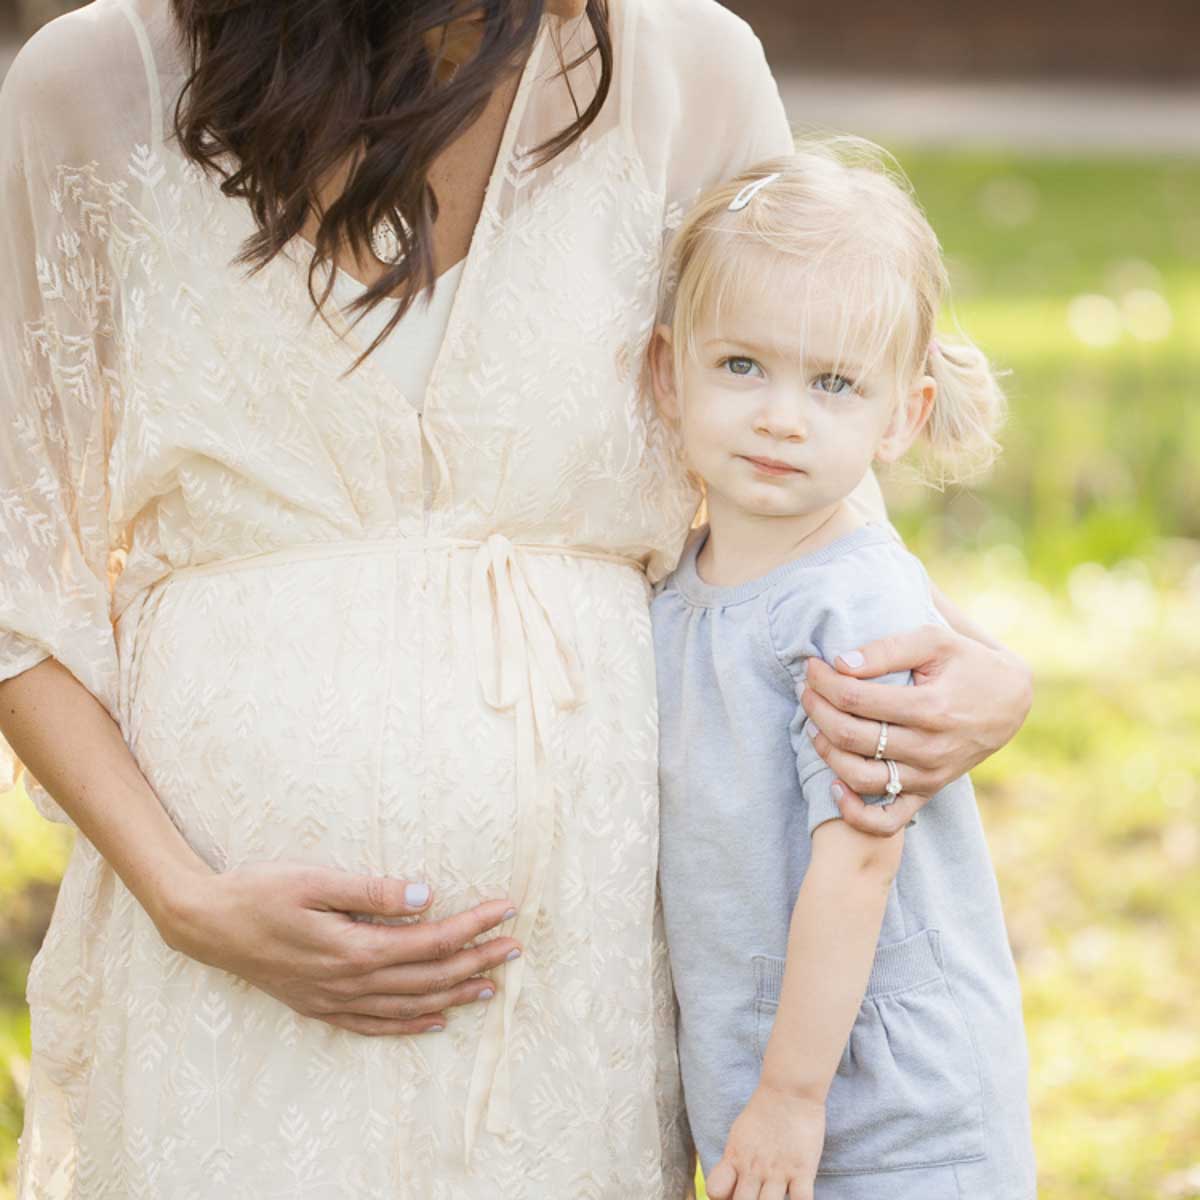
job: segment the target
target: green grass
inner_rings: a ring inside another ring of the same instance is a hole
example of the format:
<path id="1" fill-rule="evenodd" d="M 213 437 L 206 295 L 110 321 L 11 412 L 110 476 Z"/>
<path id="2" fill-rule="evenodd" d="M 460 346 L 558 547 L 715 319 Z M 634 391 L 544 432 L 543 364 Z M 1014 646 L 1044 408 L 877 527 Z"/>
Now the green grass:
<path id="1" fill-rule="evenodd" d="M 1200 1026 L 1194 995 L 1200 967 L 1200 512 L 1200 164 L 1125 160 L 1056 162 L 984 155 L 901 155 L 951 259 L 958 318 L 1009 375 L 1012 415 L 1001 465 L 985 485 L 941 494 L 898 481 L 888 487 L 897 522 L 948 591 L 1035 664 L 1038 692 L 1034 713 L 1017 741 L 974 774 L 1022 979 L 1032 1060 L 1036 1136 L 1043 1200 L 1179 1200 L 1200 1195 Z M 65 852 L 63 830 L 41 822 L 19 794 L 0 798 L 0 1200 L 11 1177 L 28 1041 L 22 978 L 49 910 L 49 893 Z"/>
<path id="2" fill-rule="evenodd" d="M 999 155 L 899 155 L 942 240 L 951 267 L 955 312 L 961 325 L 1008 375 L 1012 419 L 1004 435 L 1005 453 L 992 478 L 972 493 L 923 494 L 908 486 L 901 493 L 901 524 L 927 554 L 1003 542 L 1019 548 L 1036 578 L 1060 583 L 1081 560 L 1112 565 L 1126 558 L 1153 554 L 1162 537 L 1200 538 L 1200 249 L 1200 163 L 1023 160 Z"/>

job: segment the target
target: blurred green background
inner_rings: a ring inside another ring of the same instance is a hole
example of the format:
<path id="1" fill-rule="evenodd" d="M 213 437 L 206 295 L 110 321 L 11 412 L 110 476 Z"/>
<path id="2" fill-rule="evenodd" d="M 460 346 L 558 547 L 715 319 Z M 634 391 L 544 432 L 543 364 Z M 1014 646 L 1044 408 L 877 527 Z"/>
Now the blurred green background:
<path id="1" fill-rule="evenodd" d="M 941 236 L 951 265 L 957 319 L 1005 371 L 1012 411 L 1002 461 L 989 479 L 971 489 L 936 493 L 899 478 L 885 484 L 897 523 L 947 592 L 1033 663 L 1037 681 L 1036 707 L 1017 741 L 974 773 L 1026 1000 L 1041 1195 L 1047 1200 L 1185 1200 L 1200 1193 L 1200 725 L 1200 158 L 1037 157 L 959 149 L 933 152 L 892 145 Z M 10 1198 L 29 1050 L 23 980 L 49 915 L 69 835 L 37 818 L 20 790 L 0 797 L 0 1200 Z"/>

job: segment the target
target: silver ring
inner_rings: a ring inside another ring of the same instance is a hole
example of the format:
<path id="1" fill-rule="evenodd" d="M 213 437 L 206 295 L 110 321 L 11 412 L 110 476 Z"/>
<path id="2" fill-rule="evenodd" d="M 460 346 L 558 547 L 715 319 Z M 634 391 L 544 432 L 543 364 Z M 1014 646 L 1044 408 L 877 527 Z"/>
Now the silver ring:
<path id="1" fill-rule="evenodd" d="M 878 740 L 874 755 L 874 760 L 883 760 L 888 741 L 889 731 L 888 723 L 881 720 Z"/>

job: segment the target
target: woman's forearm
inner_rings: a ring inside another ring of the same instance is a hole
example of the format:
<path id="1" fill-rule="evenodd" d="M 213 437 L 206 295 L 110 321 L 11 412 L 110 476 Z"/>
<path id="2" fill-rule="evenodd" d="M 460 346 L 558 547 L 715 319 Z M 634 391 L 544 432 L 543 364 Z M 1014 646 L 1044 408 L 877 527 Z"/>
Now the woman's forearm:
<path id="1" fill-rule="evenodd" d="M 52 658 L 0 684 L 0 730 L 23 763 L 107 861 L 161 929 L 169 925 L 182 885 L 191 877 L 213 873 L 182 837 L 138 766 L 116 723 L 96 698 L 58 661 Z"/>
<path id="2" fill-rule="evenodd" d="M 438 919 L 382 924 L 352 920 L 352 914 L 409 919 L 425 915 L 433 899 L 430 886 L 399 878 L 362 875 L 298 863 L 248 863 L 217 873 L 194 852 L 169 817 L 105 708 L 57 660 L 49 659 L 0 685 L 0 729 L 20 758 L 104 858 L 151 917 L 166 944 L 197 961 L 237 975 L 301 1014 L 364 1035 L 410 1035 L 445 1027 L 447 1010 L 484 1001 L 495 994 L 495 983 L 485 972 L 501 967 L 521 952 L 520 944 L 508 935 L 485 937 L 517 914 L 511 900 L 500 897 Z"/>

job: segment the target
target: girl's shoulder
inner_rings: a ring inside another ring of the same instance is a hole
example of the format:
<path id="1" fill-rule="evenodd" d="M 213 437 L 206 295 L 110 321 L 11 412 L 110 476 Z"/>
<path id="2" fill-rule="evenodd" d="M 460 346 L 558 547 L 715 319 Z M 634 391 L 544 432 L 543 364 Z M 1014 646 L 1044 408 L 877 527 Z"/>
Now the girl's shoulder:
<path id="1" fill-rule="evenodd" d="M 930 579 L 922 563 L 886 526 L 873 527 L 830 548 L 830 554 L 816 557 L 803 569 L 784 576 L 765 598 L 767 624 L 776 653 L 787 664 L 815 654 L 830 662 L 835 655 L 882 637 L 907 632 L 926 624 L 943 622 L 933 602 Z"/>

